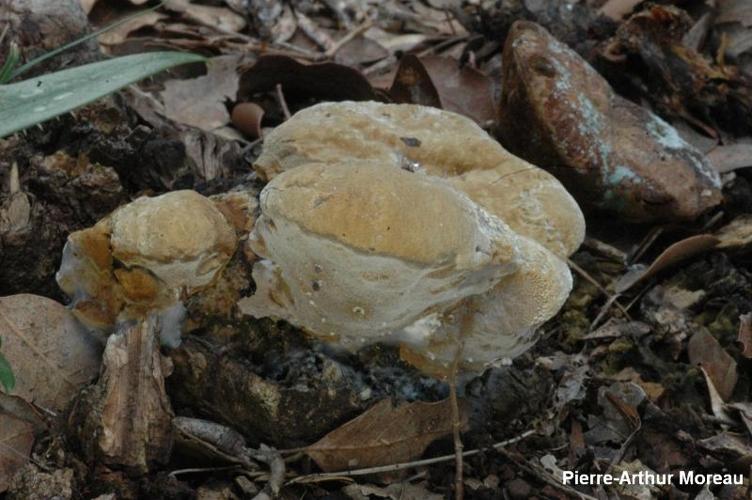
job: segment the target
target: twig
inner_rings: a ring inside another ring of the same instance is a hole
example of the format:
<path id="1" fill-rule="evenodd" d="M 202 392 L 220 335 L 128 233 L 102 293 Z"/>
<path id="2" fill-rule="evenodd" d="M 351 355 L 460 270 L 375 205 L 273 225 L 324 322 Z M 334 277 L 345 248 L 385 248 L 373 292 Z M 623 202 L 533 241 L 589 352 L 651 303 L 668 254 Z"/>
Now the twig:
<path id="1" fill-rule="evenodd" d="M 168 476 L 173 478 L 179 475 L 185 474 L 189 474 L 209 472 L 225 471 L 230 470 L 240 469 L 243 467 L 240 465 L 231 465 L 233 466 L 211 467 L 193 468 L 179 469 L 171 471 Z"/>
<path id="2" fill-rule="evenodd" d="M 291 115 L 289 108 L 287 104 L 283 93 L 281 84 L 277 83 L 275 87 L 275 93 L 278 103 L 282 110 L 286 122 L 286 120 L 290 119 Z"/>
<path id="3" fill-rule="evenodd" d="M 597 498 L 580 492 L 573 488 L 562 483 L 554 476 L 541 466 L 530 462 L 522 458 L 518 457 L 503 449 L 499 452 L 523 470 L 555 488 L 584 500 L 598 500 Z"/>
<path id="4" fill-rule="evenodd" d="M 644 254 L 652 245 L 656 240 L 663 232 L 664 228 L 659 226 L 659 227 L 652 228 L 640 244 L 632 256 L 628 259 L 631 264 L 639 260 Z"/>
<path id="5" fill-rule="evenodd" d="M 452 366 L 449 379 L 451 415 L 452 419 L 452 431 L 455 456 L 455 496 L 456 500 L 464 500 L 463 473 L 463 455 L 462 457 L 463 444 L 461 438 L 461 426 L 457 393 L 457 373 L 464 346 L 464 342 L 462 339 L 463 332 L 467 331 L 464 327 L 467 322 L 467 318 L 471 316 L 470 312 L 466 311 L 463 317 L 462 326 L 457 343 L 457 347 Z"/>
<path id="6" fill-rule="evenodd" d="M 288 484 L 313 482 L 337 479 L 343 479 L 358 476 L 391 472 L 440 463 L 450 461 L 456 458 L 455 454 L 451 454 L 432 458 L 403 463 L 338 472 L 309 474 L 310 475 L 299 476 L 289 481 Z M 467 451 L 462 453 L 463 458 L 476 455 L 490 449 L 501 450 L 505 447 L 523 440 L 532 435 L 536 434 L 536 430 L 528 430 L 516 437 L 496 443 L 489 448 L 481 448 Z"/>
<path id="7" fill-rule="evenodd" d="M 369 29 L 373 24 L 373 20 L 369 19 L 363 23 L 350 31 L 325 51 L 325 55 L 327 58 L 331 58 L 346 44 Z"/>
<path id="8" fill-rule="evenodd" d="M 583 269 L 570 259 L 567 259 L 567 262 L 571 268 L 575 270 L 580 276 L 593 285 L 611 301 L 625 316 L 629 320 L 631 320 L 631 316 L 623 306 L 617 301 L 615 297 Z"/>

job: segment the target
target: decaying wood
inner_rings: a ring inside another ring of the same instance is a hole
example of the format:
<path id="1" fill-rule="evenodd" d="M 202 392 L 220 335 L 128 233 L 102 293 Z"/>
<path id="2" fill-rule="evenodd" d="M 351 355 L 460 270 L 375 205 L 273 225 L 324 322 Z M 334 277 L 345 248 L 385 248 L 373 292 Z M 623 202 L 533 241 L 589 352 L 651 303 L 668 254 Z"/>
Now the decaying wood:
<path id="1" fill-rule="evenodd" d="M 72 412 L 71 421 L 82 421 L 78 433 L 88 459 L 122 467 L 139 472 L 146 472 L 153 463 L 165 463 L 170 455 L 173 439 L 171 422 L 173 413 L 164 385 L 165 368 L 158 344 L 159 321 L 154 314 L 146 319 L 122 326 L 116 334 L 110 336 L 104 354 L 102 375 L 97 385 L 85 393 Z"/>

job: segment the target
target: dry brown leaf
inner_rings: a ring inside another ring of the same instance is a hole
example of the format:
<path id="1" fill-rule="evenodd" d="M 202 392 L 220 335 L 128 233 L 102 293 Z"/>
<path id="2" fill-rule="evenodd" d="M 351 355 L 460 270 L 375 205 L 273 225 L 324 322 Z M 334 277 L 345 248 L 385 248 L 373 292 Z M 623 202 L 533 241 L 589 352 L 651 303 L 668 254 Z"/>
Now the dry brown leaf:
<path id="1" fill-rule="evenodd" d="M 491 79 L 479 71 L 467 66 L 461 66 L 457 60 L 451 58 L 438 56 L 429 56 L 421 58 L 408 54 L 402 58 L 390 92 L 395 101 L 433 106 L 465 115 L 482 125 L 493 121 L 495 114 L 495 104 L 493 96 L 493 83 Z"/>
<path id="2" fill-rule="evenodd" d="M 148 26 L 152 26 L 161 20 L 167 17 L 163 14 L 152 11 L 144 13 L 125 22 L 124 23 L 102 33 L 98 38 L 99 43 L 106 46 L 118 45 L 127 39 L 131 33 Z"/>
<path id="3" fill-rule="evenodd" d="M 743 349 L 742 354 L 745 358 L 752 359 L 752 313 L 747 313 L 749 314 L 740 315 L 740 323 L 737 340 L 741 343 Z"/>
<path id="4" fill-rule="evenodd" d="M 0 413 L 0 494 L 7 490 L 11 479 L 28 461 L 31 451 L 34 439 L 33 426 L 29 423 L 6 414 Z"/>
<path id="5" fill-rule="evenodd" d="M 622 280 L 617 284 L 616 291 L 621 293 L 632 287 L 636 284 L 652 277 L 664 270 L 691 258 L 718 247 L 719 239 L 713 235 L 705 234 L 699 234 L 679 241 L 671 245 L 660 254 L 647 269 L 630 277 L 632 279 L 626 279 Z"/>
<path id="6" fill-rule="evenodd" d="M 701 365 L 706 372 L 723 400 L 728 401 L 732 394 L 737 381 L 736 361 L 722 347 L 715 338 L 707 330 L 701 329 L 690 338 L 688 345 L 688 354 L 690 363 L 694 365 Z"/>
<path id="7" fill-rule="evenodd" d="M 719 10 L 718 15 L 715 20 L 716 24 L 739 22 L 746 27 L 752 27 L 752 4 L 747 0 L 721 0 L 719 3 Z"/>
<path id="8" fill-rule="evenodd" d="M 165 83 L 165 89 L 161 95 L 164 102 L 166 116 L 174 121 L 196 127 L 208 131 L 229 124 L 230 116 L 225 104 L 225 100 L 235 101 L 237 92 L 239 79 L 237 72 L 239 57 L 234 55 L 212 58 L 207 63 L 207 74 L 198 78 L 186 80 L 170 80 Z"/>
<path id="9" fill-rule="evenodd" d="M 389 52 L 377 42 L 367 37 L 361 35 L 351 40 L 340 47 L 336 52 L 334 56 L 335 62 L 342 64 L 353 66 L 376 62 L 389 56 Z"/>
<path id="10" fill-rule="evenodd" d="M 313 458 L 322 470 L 329 472 L 406 462 L 420 457 L 430 443 L 452 433 L 451 411 L 449 399 L 434 403 L 419 402 L 407 403 L 395 408 L 390 398 L 381 401 L 360 416 L 346 423 L 306 449 L 306 453 Z M 462 416 L 463 426 L 467 416 Z"/>
<path id="11" fill-rule="evenodd" d="M 0 336 L 3 340 L 3 354 L 12 365 L 17 383 L 11 394 L 52 411 L 61 411 L 82 386 L 94 378 L 98 373 L 100 364 L 102 347 L 99 341 L 82 327 L 64 306 L 48 298 L 26 294 L 20 294 L 0 298 Z"/>
<path id="12" fill-rule="evenodd" d="M 299 98 L 313 97 L 325 100 L 378 100 L 376 93 L 367 79 L 358 71 L 350 67 L 334 63 L 303 64 L 290 57 L 282 56 L 262 56 L 241 75 L 239 96 L 241 100 L 251 100 L 254 94 L 274 89 L 277 84 L 281 85 L 285 96 L 294 95 Z"/>
<path id="13" fill-rule="evenodd" d="M 418 57 L 411 54 L 407 54 L 401 60 L 389 92 L 390 96 L 398 103 L 407 103 L 441 108 L 442 104 L 439 95 L 438 90 L 425 66 Z"/>
<path id="14" fill-rule="evenodd" d="M 382 498 L 392 500 L 442 500 L 446 496 L 431 492 L 422 485 L 405 482 L 398 482 L 382 487 L 366 484 L 351 484 L 343 488 L 341 491 L 354 500 L 367 500 L 373 498 Z"/>
<path id="15" fill-rule="evenodd" d="M 720 173 L 728 172 L 740 168 L 748 167 L 752 166 L 752 144 L 742 143 L 716 147 L 707 154 L 707 158 L 711 165 Z"/>
<path id="16" fill-rule="evenodd" d="M 636 6 L 644 0 L 607 0 L 599 10 L 599 13 L 614 20 L 619 21 L 626 15 L 632 12 Z"/>
<path id="17" fill-rule="evenodd" d="M 182 14 L 189 19 L 196 21 L 206 26 L 213 27 L 221 31 L 228 32 L 240 32 L 246 25 L 246 21 L 242 16 L 225 7 L 215 7 L 193 3 L 189 0 L 165 0 L 165 7 L 170 10 L 178 12 Z"/>

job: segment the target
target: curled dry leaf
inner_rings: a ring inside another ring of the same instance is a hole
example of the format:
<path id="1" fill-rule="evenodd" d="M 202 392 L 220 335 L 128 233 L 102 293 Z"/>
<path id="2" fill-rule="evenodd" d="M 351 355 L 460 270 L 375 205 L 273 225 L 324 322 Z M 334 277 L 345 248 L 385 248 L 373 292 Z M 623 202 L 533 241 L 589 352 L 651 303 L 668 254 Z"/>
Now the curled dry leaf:
<path id="1" fill-rule="evenodd" d="M 396 102 L 428 105 L 465 115 L 481 125 L 491 122 L 495 117 L 495 105 L 493 97 L 493 82 L 489 77 L 477 70 L 467 66 L 461 66 L 459 61 L 448 57 L 430 56 L 420 58 L 409 53 L 402 58 L 389 93 Z"/>
<path id="2" fill-rule="evenodd" d="M 409 461 L 420 457 L 430 443 L 452 433 L 451 414 L 449 400 L 444 400 L 436 403 L 414 402 L 395 407 L 390 399 L 379 402 L 363 414 L 331 432 L 306 449 L 306 453 L 315 460 L 321 469 L 327 472 L 378 466 Z M 461 415 L 462 425 L 466 425 L 467 415 Z"/>
<path id="3" fill-rule="evenodd" d="M 742 143 L 728 145 L 715 147 L 707 154 L 707 158 L 710 163 L 719 173 L 723 173 L 746 167 L 752 166 L 752 144 Z"/>
<path id="4" fill-rule="evenodd" d="M 691 365 L 701 365 L 724 401 L 729 401 L 737 381 L 736 361 L 729 355 L 712 335 L 704 329 L 700 329 L 691 338 L 688 344 L 688 354 Z"/>
<path id="5" fill-rule="evenodd" d="M 742 354 L 745 358 L 752 359 L 752 313 L 748 313 L 740 316 L 740 323 L 737 340 L 741 343 L 743 349 Z"/>
<path id="6" fill-rule="evenodd" d="M 377 100 L 377 95 L 364 75 L 350 67 L 334 63 L 303 64 L 290 57 L 282 56 L 262 56 L 248 69 L 241 74 L 239 95 L 242 100 L 249 100 L 253 94 L 274 89 L 277 84 L 281 85 L 286 95 L 295 94 L 302 96 L 311 96 L 327 100 Z"/>
<path id="7" fill-rule="evenodd" d="M 631 288 L 636 284 L 652 277 L 656 275 L 662 271 L 710 250 L 718 246 L 719 240 L 716 236 L 705 234 L 701 234 L 686 238 L 675 243 L 670 246 L 659 255 L 648 268 L 641 272 L 624 276 L 617 285 L 617 292 L 621 293 Z"/>

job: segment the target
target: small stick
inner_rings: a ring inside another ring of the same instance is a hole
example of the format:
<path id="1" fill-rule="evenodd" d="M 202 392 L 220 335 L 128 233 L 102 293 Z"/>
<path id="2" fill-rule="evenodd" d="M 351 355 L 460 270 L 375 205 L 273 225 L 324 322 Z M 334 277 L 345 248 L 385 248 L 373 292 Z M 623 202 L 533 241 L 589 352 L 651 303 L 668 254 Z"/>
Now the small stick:
<path id="1" fill-rule="evenodd" d="M 455 454 L 451 454 L 432 458 L 403 463 L 399 463 L 382 466 L 351 470 L 339 472 L 311 474 L 297 477 L 287 482 L 287 484 L 314 482 L 329 480 L 339 480 L 351 477 L 397 471 L 449 461 L 457 459 Z M 510 445 L 523 440 L 532 435 L 536 434 L 536 430 L 528 430 L 518 436 L 492 445 L 489 449 L 500 450 Z M 489 448 L 480 448 L 463 452 L 461 457 L 467 457 L 476 455 L 488 449 Z"/>
<path id="2" fill-rule="evenodd" d="M 579 266 L 575 262 L 568 258 L 567 261 L 568 265 L 587 281 L 593 285 L 610 300 L 613 300 L 613 304 L 623 313 L 628 320 L 631 320 L 631 316 L 627 311 L 616 299 L 617 297 L 614 296 L 599 283 L 592 276 Z"/>
<path id="3" fill-rule="evenodd" d="M 332 58 L 340 48 L 349 42 L 356 37 L 360 35 L 366 31 L 371 27 L 373 23 L 370 18 L 363 23 L 350 31 L 340 39 L 338 40 L 325 51 L 325 56 L 328 58 Z"/>
<path id="4" fill-rule="evenodd" d="M 193 468 L 179 469 L 171 471 L 168 476 L 173 478 L 179 475 L 185 474 L 189 474 L 210 472 L 214 472 L 232 470 L 240 469 L 243 467 L 239 465 L 234 465 L 230 466 L 212 467 Z"/>
<path id="5" fill-rule="evenodd" d="M 281 108 L 285 117 L 285 121 L 290 119 L 291 115 L 290 111 L 283 94 L 281 84 L 276 84 L 275 88 L 277 101 Z"/>

